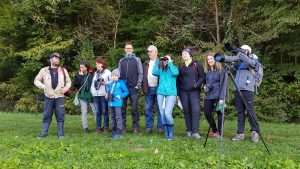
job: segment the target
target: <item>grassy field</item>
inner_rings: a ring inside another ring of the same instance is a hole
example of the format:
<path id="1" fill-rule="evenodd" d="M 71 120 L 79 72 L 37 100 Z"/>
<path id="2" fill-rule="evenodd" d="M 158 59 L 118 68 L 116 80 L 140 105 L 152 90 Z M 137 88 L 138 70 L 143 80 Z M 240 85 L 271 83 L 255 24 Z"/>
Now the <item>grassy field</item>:
<path id="1" fill-rule="evenodd" d="M 42 140 L 37 139 L 41 129 L 41 123 L 42 113 L 37 116 L 31 114 L 18 114 L 0 113 L 0 168 L 106 168 L 203 168 L 217 168 L 218 162 L 219 140 L 210 138 L 206 148 L 203 147 L 205 138 L 198 140 L 185 137 L 184 119 L 175 119 L 175 139 L 172 141 L 165 140 L 161 134 L 153 133 L 149 135 L 142 132 L 139 136 L 133 135 L 128 131 L 122 139 L 111 139 L 109 135 L 102 134 L 98 135 L 94 134 L 95 123 L 92 116 L 89 117 L 89 128 L 93 131 L 87 134 L 83 134 L 81 126 L 81 120 L 80 116 L 66 116 L 65 129 L 65 139 L 58 139 L 56 135 L 56 122 L 54 117 L 49 133 L 49 136 Z M 232 142 L 231 139 L 235 134 L 236 126 L 236 121 L 225 121 L 222 164 L 222 168 L 300 168 L 300 124 L 283 124 L 261 123 L 262 134 L 271 152 L 271 156 L 267 153 L 261 141 L 254 143 L 250 142 L 250 132 L 246 132 L 246 139 L 241 142 Z M 201 135 L 204 136 L 208 127 L 207 122 L 201 119 Z M 144 116 L 141 119 L 141 126 L 144 126 Z M 128 122 L 131 123 L 131 118 L 128 118 Z M 248 123 L 246 129 L 249 130 Z"/>

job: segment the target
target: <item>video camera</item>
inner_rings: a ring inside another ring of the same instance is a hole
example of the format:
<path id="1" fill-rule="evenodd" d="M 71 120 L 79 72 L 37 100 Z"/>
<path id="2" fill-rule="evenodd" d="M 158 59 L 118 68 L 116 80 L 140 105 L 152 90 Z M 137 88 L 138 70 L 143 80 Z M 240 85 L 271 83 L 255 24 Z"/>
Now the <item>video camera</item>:
<path id="1" fill-rule="evenodd" d="M 241 60 L 240 57 L 242 55 L 244 56 L 248 56 L 248 51 L 244 49 L 240 48 L 237 47 L 228 43 L 227 42 L 224 46 L 224 50 L 227 51 L 229 51 L 235 54 L 236 55 L 232 56 L 222 55 L 218 53 L 214 55 L 214 58 L 216 62 L 221 62 L 230 63 L 235 62 Z M 241 53 L 241 55 L 238 54 L 239 53 Z"/>

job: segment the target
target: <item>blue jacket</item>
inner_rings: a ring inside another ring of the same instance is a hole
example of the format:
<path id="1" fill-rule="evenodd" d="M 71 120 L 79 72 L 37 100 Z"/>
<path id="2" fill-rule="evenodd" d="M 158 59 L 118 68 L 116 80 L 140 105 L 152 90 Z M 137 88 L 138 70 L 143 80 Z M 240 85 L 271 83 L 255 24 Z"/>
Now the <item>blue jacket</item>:
<path id="1" fill-rule="evenodd" d="M 108 101 L 108 106 L 113 107 L 122 106 L 123 104 L 123 100 L 129 93 L 127 88 L 123 80 L 119 80 L 117 81 L 112 81 L 112 82 L 108 84 L 108 94 L 112 94 L 113 96 L 113 102 Z M 119 95 L 122 98 L 120 99 L 119 99 L 115 96 Z M 114 90 L 112 92 L 113 85 L 115 84 Z"/>
<path id="2" fill-rule="evenodd" d="M 223 100 L 226 96 L 227 86 L 227 79 L 225 79 L 225 73 L 226 73 L 224 69 L 220 70 L 222 71 L 211 71 L 211 70 L 206 73 L 206 87 L 209 86 L 211 86 L 211 90 L 207 91 L 206 92 L 205 99 L 207 100 L 212 99 L 216 99 Z"/>
<path id="3" fill-rule="evenodd" d="M 168 66 L 167 69 L 162 69 L 158 66 L 160 62 L 156 60 L 152 73 L 154 76 L 158 76 L 159 80 L 159 83 L 157 93 L 159 95 L 166 95 L 177 96 L 176 79 L 179 73 L 178 68 L 174 66 L 175 65 L 171 62 L 168 62 Z"/>

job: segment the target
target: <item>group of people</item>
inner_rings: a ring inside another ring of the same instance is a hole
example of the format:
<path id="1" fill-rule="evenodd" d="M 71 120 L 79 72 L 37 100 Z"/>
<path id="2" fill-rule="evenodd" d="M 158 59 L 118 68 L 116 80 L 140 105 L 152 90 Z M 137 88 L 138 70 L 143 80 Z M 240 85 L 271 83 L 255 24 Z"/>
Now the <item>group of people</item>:
<path id="1" fill-rule="evenodd" d="M 224 106 L 228 85 L 226 71 L 222 68 L 222 64 L 215 61 L 213 52 L 208 52 L 205 57 L 205 64 L 204 69 L 199 61 L 193 59 L 193 55 L 191 50 L 187 48 L 182 51 L 182 63 L 176 68 L 170 55 L 158 57 L 158 50 L 154 45 L 150 45 L 147 49 L 149 59 L 142 64 L 141 60 L 135 55 L 132 43 L 125 43 L 125 53 L 118 63 L 118 68 L 112 71 L 108 70 L 106 61 L 102 58 L 96 59 L 96 66 L 97 70 L 92 70 L 89 62 L 83 61 L 79 63 L 80 70 L 75 76 L 73 80 L 73 85 L 77 88 L 81 111 L 83 132 L 89 132 L 87 117 L 88 105 L 91 107 L 96 119 L 96 133 L 109 133 L 109 121 L 111 121 L 112 138 L 121 138 L 126 131 L 127 127 L 126 122 L 126 112 L 128 99 L 130 100 L 132 119 L 132 130 L 134 134 L 140 134 L 140 116 L 138 106 L 139 95 L 138 93 L 141 88 L 145 96 L 145 132 L 150 134 L 156 128 L 158 133 L 164 133 L 165 138 L 169 140 L 174 140 L 174 121 L 172 115 L 174 106 L 177 100 L 181 103 L 184 114 L 186 127 L 186 133 L 188 137 L 202 138 L 199 133 L 200 111 L 200 98 L 201 88 L 205 90 L 204 107 L 204 114 L 212 130 L 208 135 L 212 137 L 219 137 L 222 131 L 222 112 L 216 108 L 216 105 Z M 60 66 L 60 54 L 54 53 L 49 56 L 50 66 L 41 69 L 34 81 L 35 85 L 39 88 L 44 90 L 45 95 L 42 131 L 38 138 L 43 138 L 47 136 L 54 108 L 57 121 L 58 137 L 63 139 L 64 135 L 63 129 L 65 112 L 64 102 L 65 98 L 64 94 L 71 86 L 71 79 L 66 69 Z M 259 128 L 254 110 L 254 78 L 249 68 L 255 64 L 254 58 L 251 57 L 251 48 L 247 50 L 249 56 L 239 53 L 241 60 L 234 64 L 237 72 L 235 81 L 244 98 L 250 107 L 250 114 L 255 118 L 249 118 L 251 129 L 251 140 L 255 142 L 258 141 L 258 136 Z M 236 141 L 244 139 L 245 117 L 246 106 L 238 92 L 235 90 L 235 102 L 238 115 L 238 125 L 237 134 L 232 140 Z M 157 124 L 154 128 L 154 105 L 156 105 Z M 218 116 L 217 126 L 213 116 L 214 111 Z M 248 69 L 240 69 L 241 65 L 247 64 Z M 110 113 L 108 116 L 108 109 Z"/>

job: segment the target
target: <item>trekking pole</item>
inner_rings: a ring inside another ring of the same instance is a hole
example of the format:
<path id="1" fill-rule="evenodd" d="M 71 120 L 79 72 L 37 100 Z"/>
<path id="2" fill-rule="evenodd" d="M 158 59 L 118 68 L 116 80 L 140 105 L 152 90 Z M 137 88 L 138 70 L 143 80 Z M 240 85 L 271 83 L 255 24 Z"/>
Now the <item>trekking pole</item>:
<path id="1" fill-rule="evenodd" d="M 222 142 L 223 144 L 223 136 L 224 122 L 225 116 L 224 118 L 225 110 L 225 100 L 224 98 L 224 103 L 223 103 L 224 105 L 221 110 L 221 114 L 222 118 L 221 117 L 222 121 L 220 138 L 220 146 L 219 151 L 218 164 L 218 168 L 220 169 L 221 167 L 221 160 L 223 149 Z"/>

